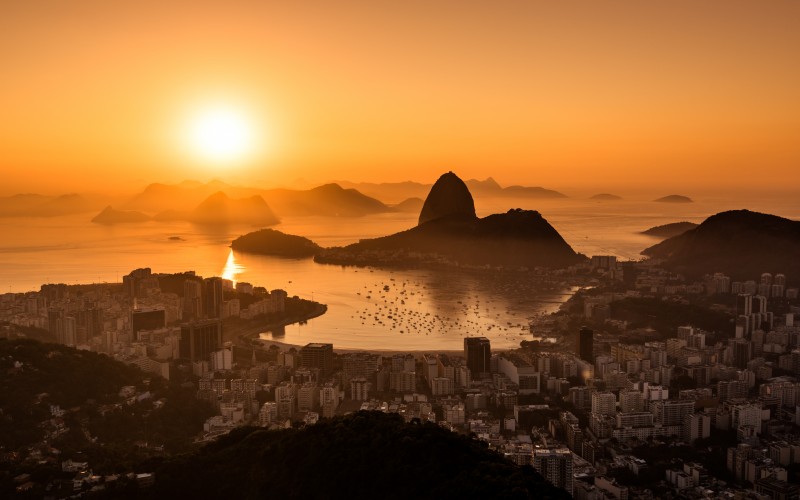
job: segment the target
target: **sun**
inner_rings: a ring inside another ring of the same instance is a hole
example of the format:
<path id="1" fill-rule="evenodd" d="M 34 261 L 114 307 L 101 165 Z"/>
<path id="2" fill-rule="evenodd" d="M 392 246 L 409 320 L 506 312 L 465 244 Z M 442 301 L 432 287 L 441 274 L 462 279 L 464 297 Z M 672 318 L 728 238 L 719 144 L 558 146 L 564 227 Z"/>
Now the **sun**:
<path id="1" fill-rule="evenodd" d="M 187 123 L 186 132 L 186 144 L 190 152 L 200 160 L 217 164 L 223 164 L 227 165 L 244 160 L 252 153 L 255 146 L 254 127 L 252 122 L 244 111 L 233 106 L 227 105 L 216 105 L 201 108 L 191 116 Z"/>

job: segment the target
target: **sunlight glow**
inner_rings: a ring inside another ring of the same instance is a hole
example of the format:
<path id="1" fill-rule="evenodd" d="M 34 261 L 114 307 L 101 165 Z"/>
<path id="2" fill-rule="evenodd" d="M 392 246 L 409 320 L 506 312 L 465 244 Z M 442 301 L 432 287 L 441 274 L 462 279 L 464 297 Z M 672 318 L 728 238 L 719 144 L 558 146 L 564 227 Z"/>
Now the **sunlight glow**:
<path id="1" fill-rule="evenodd" d="M 244 112 L 231 106 L 225 105 L 219 105 L 202 109 L 189 119 L 187 130 L 187 145 L 191 153 L 204 161 L 229 164 L 246 158 L 254 150 L 254 129 L 253 125 Z"/>

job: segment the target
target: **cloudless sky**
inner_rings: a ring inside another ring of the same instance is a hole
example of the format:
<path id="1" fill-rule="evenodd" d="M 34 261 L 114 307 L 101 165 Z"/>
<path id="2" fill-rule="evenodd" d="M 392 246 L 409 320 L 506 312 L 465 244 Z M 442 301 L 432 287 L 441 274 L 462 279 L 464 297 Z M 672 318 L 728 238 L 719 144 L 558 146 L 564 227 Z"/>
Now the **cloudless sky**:
<path id="1" fill-rule="evenodd" d="M 340 179 L 372 181 L 434 181 L 440 172 L 452 169 L 464 178 L 493 176 L 502 183 L 599 189 L 692 185 L 740 189 L 789 189 L 800 169 L 800 7 L 797 0 L 548 1 L 334 1 L 5 0 L 0 5 L 0 194 L 27 191 L 56 193 L 71 190 L 136 191 L 146 183 L 215 178 L 260 185 L 285 184 L 302 177 L 312 183 Z M 241 111 L 252 124 L 258 147 L 248 157 L 220 164 L 206 162 L 187 151 L 181 135 L 193 113 L 219 103 Z"/>

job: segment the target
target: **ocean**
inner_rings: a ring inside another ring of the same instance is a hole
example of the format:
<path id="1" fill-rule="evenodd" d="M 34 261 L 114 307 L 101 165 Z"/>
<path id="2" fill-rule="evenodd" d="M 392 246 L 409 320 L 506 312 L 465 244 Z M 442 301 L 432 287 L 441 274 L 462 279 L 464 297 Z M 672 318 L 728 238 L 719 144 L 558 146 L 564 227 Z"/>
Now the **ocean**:
<path id="1" fill-rule="evenodd" d="M 511 348 L 532 337 L 527 325 L 532 317 L 554 311 L 576 291 L 565 283 L 557 290 L 540 290 L 535 283 L 446 270 L 398 270 L 320 265 L 309 259 L 286 259 L 231 252 L 231 239 L 257 228 L 237 226 L 211 228 L 180 222 L 152 222 L 103 226 L 89 222 L 93 213 L 49 218 L 0 218 L 0 293 L 38 290 L 41 283 L 64 283 L 117 282 L 132 269 L 149 266 L 155 273 L 193 270 L 204 277 L 218 275 L 237 281 L 245 281 L 327 304 L 329 312 L 302 325 L 290 325 L 281 335 L 266 332 L 261 336 L 300 345 L 310 342 L 332 342 L 337 349 L 442 350 L 462 349 L 464 336 L 484 335 L 498 348 Z M 740 199 L 716 197 L 685 204 L 665 204 L 642 200 L 606 202 L 573 199 L 543 200 L 475 200 L 479 217 L 513 208 L 538 209 L 576 251 L 588 255 L 609 254 L 624 260 L 641 258 L 640 251 L 660 240 L 637 233 L 653 226 L 684 220 L 698 223 L 719 211 L 745 208 L 800 220 L 800 200 L 789 198 Z M 285 218 L 275 229 L 308 237 L 323 246 L 341 245 L 410 228 L 416 224 L 417 215 L 392 213 L 354 218 L 312 217 Z"/>

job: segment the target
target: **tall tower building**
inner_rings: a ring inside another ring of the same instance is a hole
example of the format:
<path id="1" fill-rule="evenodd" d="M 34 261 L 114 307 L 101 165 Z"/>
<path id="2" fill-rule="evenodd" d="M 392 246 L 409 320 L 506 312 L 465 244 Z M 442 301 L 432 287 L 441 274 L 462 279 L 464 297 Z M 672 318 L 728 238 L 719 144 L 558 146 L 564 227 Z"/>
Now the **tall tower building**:
<path id="1" fill-rule="evenodd" d="M 589 362 L 594 363 L 594 352 L 593 339 L 594 335 L 592 330 L 583 326 L 579 332 L 576 353 L 579 357 L 579 358 Z"/>
<path id="2" fill-rule="evenodd" d="M 219 277 L 213 277 L 203 280 L 203 299 L 204 313 L 205 317 L 210 319 L 222 317 L 223 295 L 223 280 Z"/>
<path id="3" fill-rule="evenodd" d="M 484 337 L 468 337 L 464 339 L 464 352 L 467 366 L 471 373 L 473 379 L 478 379 L 482 373 L 491 373 L 491 351 L 489 339 Z"/>
<path id="4" fill-rule="evenodd" d="M 179 347 L 180 357 L 188 359 L 192 361 L 209 360 L 211 353 L 222 348 L 222 325 L 220 320 L 203 320 L 184 324 L 181 328 L 181 337 L 179 343 Z"/>
<path id="5" fill-rule="evenodd" d="M 199 281 L 193 280 L 185 280 L 184 285 L 183 310 L 182 320 L 198 320 L 203 318 L 202 293 L 202 285 Z"/>
<path id="6" fill-rule="evenodd" d="M 565 489 L 571 496 L 573 493 L 573 467 L 572 452 L 566 448 L 559 449 L 534 449 L 533 466 L 547 481 L 556 486 Z"/>
<path id="7" fill-rule="evenodd" d="M 326 377 L 331 373 L 333 360 L 333 344 L 314 343 L 310 343 L 301 349 L 300 357 L 302 366 L 309 368 L 315 368 L 319 369 L 321 377 Z"/>

